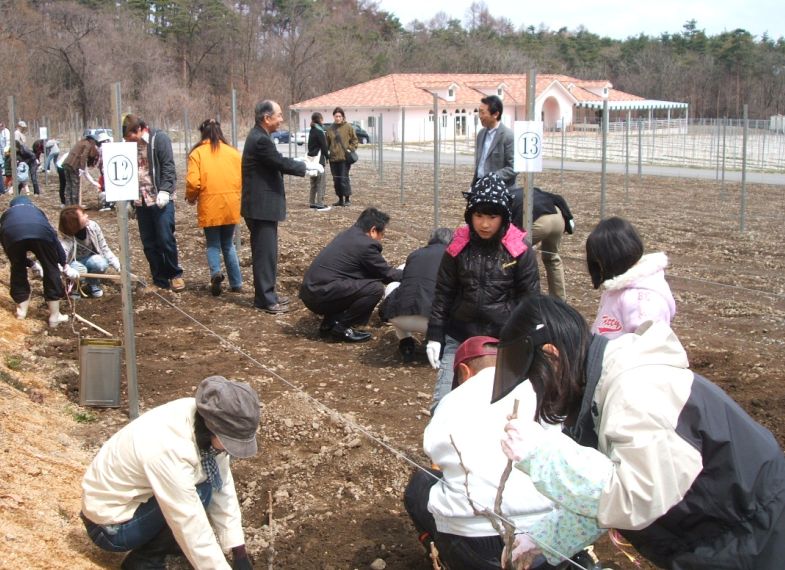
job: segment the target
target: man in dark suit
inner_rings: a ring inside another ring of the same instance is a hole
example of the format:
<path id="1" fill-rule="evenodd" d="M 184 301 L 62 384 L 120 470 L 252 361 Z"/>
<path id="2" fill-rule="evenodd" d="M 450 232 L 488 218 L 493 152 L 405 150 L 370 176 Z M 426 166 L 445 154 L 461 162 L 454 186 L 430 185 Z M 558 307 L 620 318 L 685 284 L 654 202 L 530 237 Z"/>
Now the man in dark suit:
<path id="1" fill-rule="evenodd" d="M 503 105 L 501 100 L 498 96 L 492 95 L 481 99 L 479 110 L 480 121 L 484 128 L 478 132 L 475 150 L 475 170 L 472 185 L 480 178 L 491 173 L 496 173 L 505 183 L 508 188 L 514 187 L 517 174 L 513 169 L 514 159 L 514 136 L 513 131 L 500 122 L 503 111 Z"/>
<path id="2" fill-rule="evenodd" d="M 307 163 L 282 156 L 270 135 L 279 128 L 283 121 L 282 111 L 278 103 L 266 99 L 255 106 L 255 123 L 245 142 L 242 158 L 242 184 L 241 213 L 249 230 L 252 259 L 254 291 L 254 306 L 271 314 L 288 312 L 289 297 L 276 295 L 276 284 L 278 247 L 277 232 L 278 222 L 286 219 L 286 203 L 283 174 L 316 176 L 324 171 L 322 166 L 317 163 Z"/>
<path id="3" fill-rule="evenodd" d="M 336 340 L 348 342 L 362 342 L 371 339 L 371 333 L 351 329 L 353 325 L 367 323 L 375 307 L 385 293 L 383 283 L 402 280 L 403 271 L 390 266 L 381 254 L 382 249 L 381 240 L 389 220 L 388 215 L 374 208 L 366 208 L 353 226 L 339 234 L 319 253 L 305 273 L 300 292 L 300 298 L 309 310 L 324 317 L 318 332 L 322 338 L 331 337 Z"/>

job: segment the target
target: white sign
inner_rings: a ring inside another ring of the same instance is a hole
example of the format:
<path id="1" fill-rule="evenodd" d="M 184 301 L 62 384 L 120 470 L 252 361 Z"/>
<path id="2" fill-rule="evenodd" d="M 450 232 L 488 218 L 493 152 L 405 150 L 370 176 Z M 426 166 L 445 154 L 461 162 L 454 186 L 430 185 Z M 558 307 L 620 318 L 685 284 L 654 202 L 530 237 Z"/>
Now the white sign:
<path id="1" fill-rule="evenodd" d="M 39 138 L 44 140 L 48 139 L 48 128 L 46 127 L 39 127 Z"/>
<path id="2" fill-rule="evenodd" d="M 542 172 L 543 168 L 543 121 L 516 121 L 514 124 L 514 170 L 517 172 Z"/>
<path id="3" fill-rule="evenodd" d="M 130 200 L 137 200 L 139 196 L 138 167 L 137 160 L 137 144 L 133 142 L 106 142 L 101 145 L 104 181 L 107 202 Z"/>

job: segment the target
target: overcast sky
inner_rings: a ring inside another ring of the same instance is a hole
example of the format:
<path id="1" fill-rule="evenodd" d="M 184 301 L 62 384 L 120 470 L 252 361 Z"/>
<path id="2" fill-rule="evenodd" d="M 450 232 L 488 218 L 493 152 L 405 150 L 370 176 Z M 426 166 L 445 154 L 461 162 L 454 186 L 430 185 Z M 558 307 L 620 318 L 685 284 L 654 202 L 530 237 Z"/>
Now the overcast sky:
<path id="1" fill-rule="evenodd" d="M 774 40 L 785 36 L 785 2 L 781 0 L 750 0 L 746 2 L 739 0 L 659 0 L 655 2 L 620 0 L 560 0 L 556 2 L 512 0 L 484 0 L 494 17 L 503 16 L 511 20 L 515 27 L 543 24 L 553 32 L 563 27 L 574 30 L 583 25 L 589 32 L 622 40 L 643 33 L 650 36 L 659 36 L 662 32 L 675 33 L 681 32 L 685 21 L 696 19 L 698 29 L 704 30 L 708 36 L 740 28 L 745 29 L 758 39 L 765 31 Z M 377 0 L 380 8 L 395 14 L 404 26 L 416 19 L 426 22 L 441 11 L 465 24 L 467 11 L 473 0 Z"/>

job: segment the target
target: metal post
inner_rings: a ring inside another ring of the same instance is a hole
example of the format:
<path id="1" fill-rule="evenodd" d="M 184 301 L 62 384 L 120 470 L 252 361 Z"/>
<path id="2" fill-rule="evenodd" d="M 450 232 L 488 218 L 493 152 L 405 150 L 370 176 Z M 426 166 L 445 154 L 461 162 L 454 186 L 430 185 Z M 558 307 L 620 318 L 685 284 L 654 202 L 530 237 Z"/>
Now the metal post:
<path id="1" fill-rule="evenodd" d="M 455 177 L 457 170 L 457 152 L 456 148 L 457 144 L 456 135 L 456 126 L 457 114 L 453 116 L 452 127 L 453 125 L 453 173 Z"/>
<path id="2" fill-rule="evenodd" d="M 525 176 L 524 193 L 523 214 L 524 218 L 523 222 L 527 232 L 531 237 L 533 222 L 533 196 L 534 176 L 532 172 L 527 172 Z M 526 115 L 528 121 L 535 121 L 535 100 L 536 70 L 532 67 L 527 75 Z"/>
<path id="3" fill-rule="evenodd" d="M 439 148 L 439 128 L 438 105 L 438 98 L 435 92 L 433 96 L 434 138 L 434 217 L 434 228 L 438 228 L 440 224 L 439 217 L 439 167 L 440 163 Z"/>
<path id="4" fill-rule="evenodd" d="M 128 231 L 128 201 L 123 200 L 116 203 L 119 233 L 119 244 L 121 269 L 120 274 L 126 369 L 126 376 L 128 396 L 129 417 L 134 420 L 139 414 L 138 389 L 132 295 L 130 273 L 130 257 Z M 114 112 L 113 128 L 115 133 L 122 133 L 121 116 L 122 111 L 121 100 L 121 87 L 120 82 L 116 82 L 112 91 L 112 108 Z"/>
<path id="5" fill-rule="evenodd" d="M 185 153 L 186 171 L 187 169 L 188 154 L 188 150 L 190 147 L 190 130 L 189 115 L 186 107 L 184 110 L 184 135 Z"/>
<path id="6" fill-rule="evenodd" d="M 560 186 L 563 186 L 564 162 L 565 154 L 565 129 L 564 118 L 562 115 L 561 120 L 561 151 L 560 174 Z"/>
<path id="7" fill-rule="evenodd" d="M 726 159 L 726 137 L 727 121 L 727 117 L 723 117 L 722 138 L 722 153 L 721 176 L 721 198 L 724 198 L 725 186 Z"/>
<path id="8" fill-rule="evenodd" d="M 630 156 L 629 141 L 629 130 L 631 118 L 631 111 L 628 110 L 626 123 L 625 124 L 625 201 L 628 201 L 629 197 L 629 160 Z"/>
<path id="9" fill-rule="evenodd" d="M 748 113 L 748 104 L 743 104 L 743 131 L 742 154 L 741 190 L 740 219 L 740 231 L 745 232 L 745 217 L 747 196 L 746 193 L 746 179 L 747 157 L 748 129 L 749 124 Z"/>
<path id="10" fill-rule="evenodd" d="M 405 154 L 405 108 L 401 106 L 401 146 L 400 169 L 400 201 L 402 205 L 404 202 L 404 176 L 405 168 L 404 170 Z"/>
<path id="11" fill-rule="evenodd" d="M 384 183 L 384 171 L 383 148 L 383 136 L 384 131 L 383 124 L 383 114 L 379 114 L 378 118 L 379 130 L 378 142 L 379 154 L 379 171 L 380 183 Z"/>
<path id="12" fill-rule="evenodd" d="M 238 147 L 237 120 L 237 92 L 235 88 L 232 88 L 231 95 L 231 110 L 232 146 L 236 148 Z M 239 223 L 235 225 L 233 239 L 234 244 L 238 254 L 241 243 L 241 239 L 240 235 L 241 227 Z"/>
<path id="13" fill-rule="evenodd" d="M 10 164 L 12 180 L 12 195 L 17 196 L 19 192 L 17 178 L 17 159 L 15 149 L 15 140 L 14 129 L 16 124 L 15 111 L 15 100 L 14 96 L 8 96 L 9 124 L 8 123 L 9 133 L 9 146 Z"/>
<path id="14" fill-rule="evenodd" d="M 641 179 L 642 175 L 642 140 L 643 120 L 638 120 L 638 153 L 637 172 L 639 180 Z"/>
<path id="15" fill-rule="evenodd" d="M 602 132 L 602 143 L 601 174 L 600 216 L 600 220 L 604 219 L 605 215 L 606 193 L 607 150 L 608 122 L 608 102 L 606 96 L 603 100 L 602 122 L 601 126 Z"/>

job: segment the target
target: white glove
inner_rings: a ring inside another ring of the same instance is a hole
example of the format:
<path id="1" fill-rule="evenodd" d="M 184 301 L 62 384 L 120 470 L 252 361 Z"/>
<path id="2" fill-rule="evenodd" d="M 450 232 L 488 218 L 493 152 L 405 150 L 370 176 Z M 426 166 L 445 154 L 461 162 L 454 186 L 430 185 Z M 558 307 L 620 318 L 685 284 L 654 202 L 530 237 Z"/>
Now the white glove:
<path id="1" fill-rule="evenodd" d="M 543 436 L 544 428 L 540 424 L 530 419 L 522 418 L 516 418 L 508 422 L 505 427 L 505 435 L 501 441 L 502 450 L 509 459 L 515 462 L 518 462 L 529 454 L 536 443 Z"/>
<path id="2" fill-rule="evenodd" d="M 321 164 L 317 163 L 307 163 L 306 170 L 306 175 L 310 177 L 315 177 L 319 175 L 324 173 L 324 168 Z"/>
<path id="3" fill-rule="evenodd" d="M 43 278 L 43 269 L 39 261 L 35 260 L 33 265 L 31 269 L 39 278 Z"/>
<path id="4" fill-rule="evenodd" d="M 162 191 L 158 191 L 156 198 L 156 205 L 162 209 L 166 207 L 170 201 L 171 196 L 168 192 Z"/>
<path id="5" fill-rule="evenodd" d="M 78 271 L 70 265 L 66 265 L 62 271 L 67 279 L 75 281 L 79 279 L 80 275 Z"/>
<path id="6" fill-rule="evenodd" d="M 296 156 L 298 157 L 294 157 L 293 160 L 299 162 L 308 162 L 308 157 L 306 156 Z"/>
<path id="7" fill-rule="evenodd" d="M 429 362 L 434 369 L 438 369 L 440 367 L 440 363 L 441 343 L 434 341 L 428 341 L 426 348 L 426 352 Z"/>
<path id="8" fill-rule="evenodd" d="M 513 549 L 511 557 L 515 568 L 528 568 L 533 560 L 541 552 L 529 535 L 523 533 L 515 535 L 515 540 L 513 544 Z M 502 565 L 504 569 L 507 558 L 506 545 L 503 551 L 501 560 Z"/>

